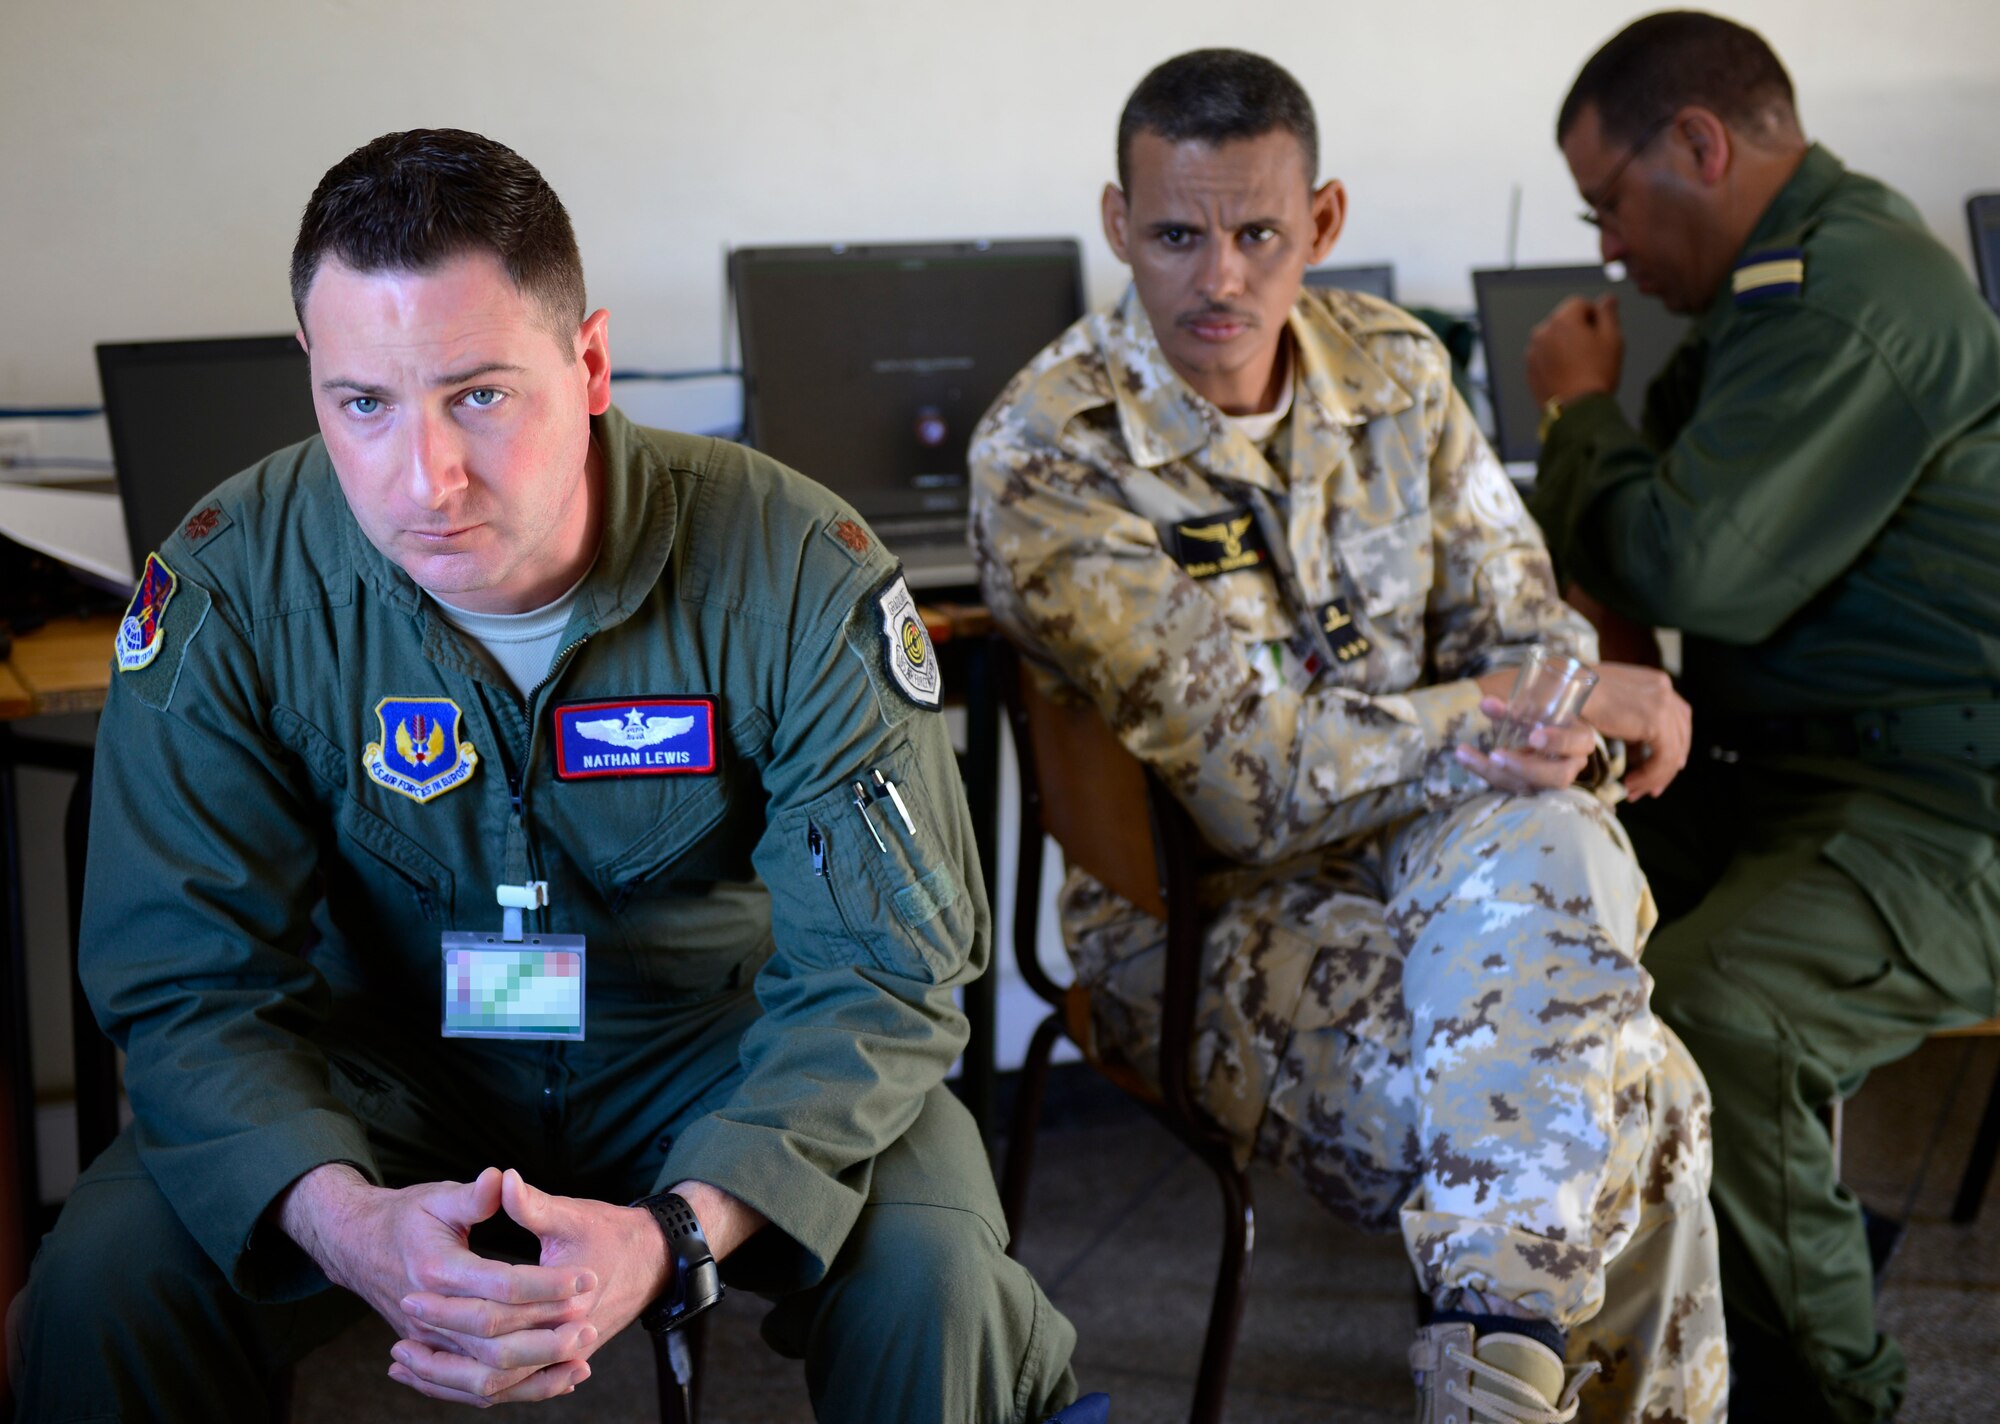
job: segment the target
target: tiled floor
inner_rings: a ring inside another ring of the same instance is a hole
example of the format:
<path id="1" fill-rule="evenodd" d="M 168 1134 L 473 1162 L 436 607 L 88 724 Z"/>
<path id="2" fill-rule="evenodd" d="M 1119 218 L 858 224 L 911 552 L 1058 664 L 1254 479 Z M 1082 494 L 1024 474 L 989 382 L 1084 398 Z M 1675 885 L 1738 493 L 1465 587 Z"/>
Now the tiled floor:
<path id="1" fill-rule="evenodd" d="M 1077 1372 L 1084 1387 L 1111 1393 L 1114 1424 L 1184 1419 L 1203 1330 L 1219 1232 L 1219 1196 L 1205 1170 L 1149 1119 L 1087 1087 L 1044 1132 L 1022 1255 L 1080 1331 Z M 1990 1188 L 1981 1222 L 1957 1228 L 1947 1218 L 1974 1124 L 2000 1061 L 2000 1041 L 1937 1041 L 1872 1080 L 1847 1110 L 1846 1177 L 1873 1208 L 1910 1217 L 1911 1227 L 1890 1267 L 1880 1306 L 1885 1326 L 1901 1338 L 1914 1370 L 1905 1421 L 1983 1421 L 2000 1410 L 2000 1190 Z M 1396 1239 L 1363 1235 L 1336 1225 L 1287 1181 L 1265 1171 L 1257 1175 L 1258 1243 L 1248 1313 L 1229 1396 L 1231 1419 L 1249 1424 L 1407 1420 L 1412 1403 L 1402 1357 L 1414 1319 L 1408 1272 Z M 786 1424 L 811 1418 L 800 1369 L 765 1350 L 756 1334 L 760 1302 L 735 1296 L 720 1311 L 706 1366 L 705 1424 Z M 300 1422 L 463 1418 L 457 1410 L 420 1401 L 385 1379 L 387 1331 L 361 1326 L 301 1367 L 294 1418 Z M 535 1413 L 551 1421 L 654 1420 L 652 1359 L 643 1340 L 623 1337 L 599 1354 L 596 1376 L 574 1396 Z"/>

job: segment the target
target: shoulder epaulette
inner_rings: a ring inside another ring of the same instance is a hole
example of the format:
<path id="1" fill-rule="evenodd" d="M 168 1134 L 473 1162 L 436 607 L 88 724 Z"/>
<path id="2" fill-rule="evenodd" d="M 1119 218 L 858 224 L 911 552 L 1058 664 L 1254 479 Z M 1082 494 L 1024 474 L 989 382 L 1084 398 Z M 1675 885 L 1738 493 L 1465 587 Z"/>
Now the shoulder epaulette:
<path id="1" fill-rule="evenodd" d="M 1736 306 L 1740 307 L 1775 297 L 1796 296 L 1802 292 L 1805 270 L 1804 255 L 1801 246 L 1764 249 L 1750 254 L 1733 269 L 1732 289 Z"/>

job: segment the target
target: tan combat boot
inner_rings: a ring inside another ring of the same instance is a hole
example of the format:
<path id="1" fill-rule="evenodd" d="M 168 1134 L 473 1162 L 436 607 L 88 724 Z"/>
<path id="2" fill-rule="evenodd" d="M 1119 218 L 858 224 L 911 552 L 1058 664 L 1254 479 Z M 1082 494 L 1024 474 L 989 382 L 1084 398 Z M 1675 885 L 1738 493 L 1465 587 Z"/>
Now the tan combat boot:
<path id="1" fill-rule="evenodd" d="M 1420 1329 L 1408 1355 L 1418 1392 L 1417 1424 L 1568 1424 L 1577 1416 L 1577 1397 L 1584 1383 L 1598 1371 L 1597 1363 L 1584 1365 L 1566 1377 L 1564 1362 L 1548 1347 L 1521 1334 L 1491 1333 L 1478 1340 L 1470 1323 L 1450 1323 Z"/>

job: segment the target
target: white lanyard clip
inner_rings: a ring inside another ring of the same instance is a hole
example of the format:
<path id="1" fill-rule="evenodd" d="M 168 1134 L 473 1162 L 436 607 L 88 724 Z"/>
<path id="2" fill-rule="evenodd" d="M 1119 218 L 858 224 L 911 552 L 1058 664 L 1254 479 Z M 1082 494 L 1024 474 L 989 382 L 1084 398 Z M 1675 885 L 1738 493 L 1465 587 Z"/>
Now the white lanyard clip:
<path id="1" fill-rule="evenodd" d="M 502 940 L 512 943 L 522 942 L 524 937 L 522 915 L 524 910 L 546 907 L 549 902 L 546 881 L 533 881 L 520 885 L 500 885 L 496 887 L 496 900 L 504 908 Z"/>

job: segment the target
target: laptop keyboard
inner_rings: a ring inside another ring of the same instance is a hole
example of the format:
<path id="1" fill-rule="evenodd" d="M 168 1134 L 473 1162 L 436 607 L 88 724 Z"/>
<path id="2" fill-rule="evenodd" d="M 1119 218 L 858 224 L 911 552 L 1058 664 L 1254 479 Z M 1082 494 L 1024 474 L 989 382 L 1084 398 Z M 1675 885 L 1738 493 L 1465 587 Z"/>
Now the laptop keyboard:
<path id="1" fill-rule="evenodd" d="M 879 537 L 891 546 L 901 543 L 963 543 L 967 536 L 967 517 L 961 514 L 913 520 L 876 521 L 874 526 Z"/>

